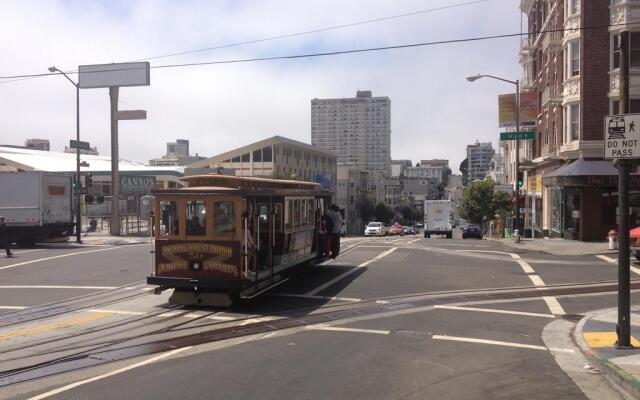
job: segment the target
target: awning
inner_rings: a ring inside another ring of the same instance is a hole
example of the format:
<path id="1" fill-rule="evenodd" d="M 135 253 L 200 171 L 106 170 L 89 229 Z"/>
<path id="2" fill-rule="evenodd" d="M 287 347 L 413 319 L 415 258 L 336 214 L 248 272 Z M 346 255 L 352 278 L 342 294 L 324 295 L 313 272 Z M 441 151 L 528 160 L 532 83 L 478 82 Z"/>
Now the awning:
<path id="1" fill-rule="evenodd" d="M 612 160 L 594 159 L 588 159 L 580 158 L 569 164 L 563 166 L 543 177 L 543 186 L 617 186 L 618 182 L 618 171 L 614 166 Z M 640 176 L 637 172 L 630 176 L 630 184 L 634 186 L 640 185 Z"/>

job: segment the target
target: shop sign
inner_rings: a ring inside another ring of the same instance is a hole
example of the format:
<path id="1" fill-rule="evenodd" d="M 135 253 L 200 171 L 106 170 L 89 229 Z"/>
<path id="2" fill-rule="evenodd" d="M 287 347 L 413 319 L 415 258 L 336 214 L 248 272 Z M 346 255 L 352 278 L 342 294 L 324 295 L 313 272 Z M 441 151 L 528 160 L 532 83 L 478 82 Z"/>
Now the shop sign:
<path id="1" fill-rule="evenodd" d="M 542 191 L 542 175 L 535 175 L 531 176 L 527 176 L 527 192 L 532 193 L 541 193 Z"/>
<path id="2" fill-rule="evenodd" d="M 126 195 L 143 195 L 148 194 L 151 188 L 155 186 L 156 182 L 156 176 L 130 175 L 120 175 L 120 190 L 121 194 Z"/>

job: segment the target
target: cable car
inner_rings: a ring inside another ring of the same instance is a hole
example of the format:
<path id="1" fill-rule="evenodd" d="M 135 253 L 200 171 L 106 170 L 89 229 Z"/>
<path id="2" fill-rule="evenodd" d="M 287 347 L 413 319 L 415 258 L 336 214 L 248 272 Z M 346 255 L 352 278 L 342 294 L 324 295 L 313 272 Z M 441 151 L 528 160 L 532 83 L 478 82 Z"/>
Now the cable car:
<path id="1" fill-rule="evenodd" d="M 318 183 L 210 174 L 184 177 L 187 187 L 151 191 L 155 198 L 154 272 L 147 279 L 147 284 L 156 285 L 155 293 L 159 293 L 166 289 L 175 289 L 169 300 L 171 304 L 189 305 L 229 306 L 241 299 L 252 298 L 284 282 L 295 267 L 312 263 L 317 259 L 319 217 L 330 204 L 331 193 L 324 190 Z"/>

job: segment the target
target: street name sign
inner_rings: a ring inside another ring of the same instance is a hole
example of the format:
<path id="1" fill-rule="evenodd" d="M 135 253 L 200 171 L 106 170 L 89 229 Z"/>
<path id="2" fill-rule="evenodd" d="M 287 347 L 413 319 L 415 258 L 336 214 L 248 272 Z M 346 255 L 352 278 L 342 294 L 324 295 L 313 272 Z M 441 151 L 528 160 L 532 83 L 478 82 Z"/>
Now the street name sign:
<path id="1" fill-rule="evenodd" d="M 633 159 L 640 158 L 640 114 L 625 114 L 623 115 L 617 115 L 605 116 L 604 130 L 605 132 L 605 138 L 604 159 Z"/>
<path id="2" fill-rule="evenodd" d="M 117 114 L 117 119 L 120 120 L 145 120 L 146 118 L 146 111 L 144 110 L 120 110 Z"/>
<path id="3" fill-rule="evenodd" d="M 535 140 L 536 136 L 536 132 L 534 131 L 522 131 L 518 132 L 501 132 L 500 135 L 500 140 Z"/>
<path id="4" fill-rule="evenodd" d="M 90 150 L 90 144 L 91 143 L 82 141 L 74 140 L 70 140 L 70 145 L 69 147 L 71 148 L 83 150 Z"/>

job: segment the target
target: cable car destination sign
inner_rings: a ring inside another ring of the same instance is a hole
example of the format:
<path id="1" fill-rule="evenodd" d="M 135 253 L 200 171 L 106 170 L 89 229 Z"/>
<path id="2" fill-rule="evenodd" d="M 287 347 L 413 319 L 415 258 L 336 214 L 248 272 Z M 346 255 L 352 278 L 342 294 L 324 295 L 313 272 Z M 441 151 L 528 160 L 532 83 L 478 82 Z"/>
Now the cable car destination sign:
<path id="1" fill-rule="evenodd" d="M 604 128 L 605 134 L 604 159 L 633 159 L 640 158 L 640 114 L 625 114 L 619 115 L 605 116 L 605 121 Z"/>

